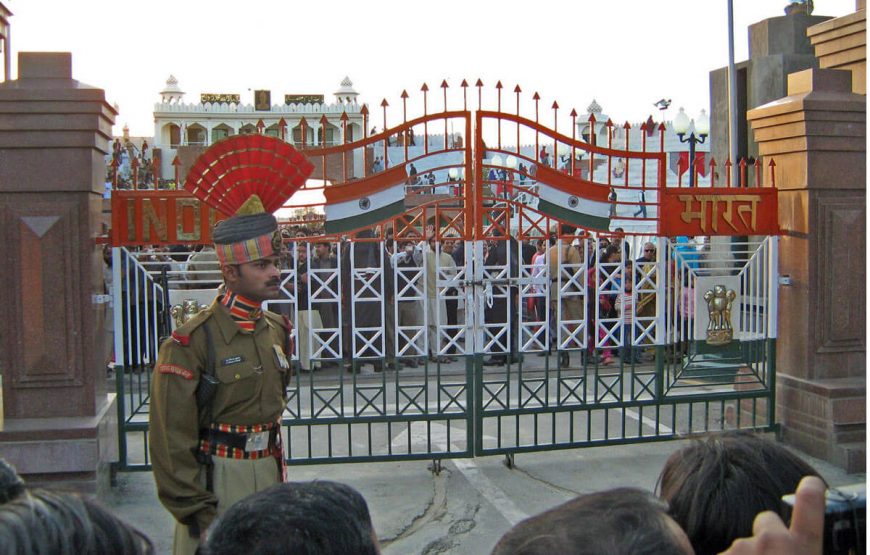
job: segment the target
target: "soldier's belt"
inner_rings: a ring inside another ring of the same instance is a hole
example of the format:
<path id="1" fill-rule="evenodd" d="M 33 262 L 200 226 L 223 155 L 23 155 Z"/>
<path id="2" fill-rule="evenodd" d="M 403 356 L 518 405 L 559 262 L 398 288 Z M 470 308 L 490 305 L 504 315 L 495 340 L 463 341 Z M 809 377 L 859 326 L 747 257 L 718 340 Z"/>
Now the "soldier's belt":
<path id="1" fill-rule="evenodd" d="M 254 459 L 273 455 L 277 447 L 277 436 L 279 429 L 275 422 L 271 424 L 248 426 L 236 426 L 221 424 L 216 424 L 201 433 L 200 450 L 203 453 L 225 458 L 248 459 Z"/>

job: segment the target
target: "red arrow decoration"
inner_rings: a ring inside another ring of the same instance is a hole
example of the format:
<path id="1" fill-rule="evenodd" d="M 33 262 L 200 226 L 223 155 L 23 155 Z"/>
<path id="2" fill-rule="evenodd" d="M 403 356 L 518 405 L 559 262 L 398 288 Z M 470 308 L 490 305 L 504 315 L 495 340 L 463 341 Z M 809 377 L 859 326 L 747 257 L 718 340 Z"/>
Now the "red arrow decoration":
<path id="1" fill-rule="evenodd" d="M 403 104 L 403 123 L 407 121 L 407 100 L 409 96 L 406 90 L 403 90 L 401 95 L 400 96 L 402 100 Z"/>
<path id="2" fill-rule="evenodd" d="M 482 110 L 482 91 L 483 83 L 480 78 L 478 79 L 475 85 L 478 89 L 478 110 Z"/>
<path id="3" fill-rule="evenodd" d="M 305 117 L 302 117 L 300 120 L 301 136 L 302 134 L 301 148 L 305 148 L 307 143 L 307 131 L 308 123 Z"/>
<path id="4" fill-rule="evenodd" d="M 342 126 L 343 140 L 344 145 L 348 142 L 347 129 L 347 123 L 349 119 L 348 115 L 347 115 L 346 111 L 343 111 L 340 117 L 340 121 Z"/>
<path id="5" fill-rule="evenodd" d="M 386 113 L 386 109 L 389 105 L 389 104 L 385 98 L 382 101 L 381 106 L 383 110 L 383 129 L 385 133 L 387 129 Z"/>
<path id="6" fill-rule="evenodd" d="M 447 79 L 443 80 L 440 86 L 442 88 L 443 94 L 443 111 L 447 112 L 447 89 L 449 86 L 446 80 Z"/>
<path id="7" fill-rule="evenodd" d="M 367 107 L 367 104 L 363 104 L 362 109 L 361 107 L 360 113 L 363 117 L 363 137 L 367 139 L 369 131 L 368 126 L 368 119 L 369 111 Z"/>
<path id="8" fill-rule="evenodd" d="M 427 103 L 428 93 L 429 89 L 426 83 L 424 82 L 421 88 L 421 90 L 423 93 L 423 100 L 424 116 L 428 114 L 427 107 Z"/>

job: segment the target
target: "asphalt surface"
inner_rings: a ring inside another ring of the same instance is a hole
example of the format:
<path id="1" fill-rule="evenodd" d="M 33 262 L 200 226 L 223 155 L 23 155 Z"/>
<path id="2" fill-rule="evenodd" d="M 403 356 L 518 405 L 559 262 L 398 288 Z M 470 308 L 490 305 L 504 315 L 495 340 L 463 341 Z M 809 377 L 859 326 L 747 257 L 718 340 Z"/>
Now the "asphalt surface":
<path id="1" fill-rule="evenodd" d="M 515 455 L 513 469 L 506 466 L 504 457 L 496 456 L 467 459 L 444 460 L 440 474 L 429 471 L 429 461 L 388 462 L 294 466 L 288 469 L 289 480 L 297 481 L 320 479 L 347 483 L 360 491 L 367 499 L 384 555 L 487 554 L 503 534 L 519 521 L 584 493 L 625 486 L 653 489 L 659 472 L 669 455 L 684 444 L 682 440 L 634 445 L 610 446 Z M 117 484 L 103 501 L 119 515 L 140 528 L 154 540 L 159 554 L 170 553 L 174 522 L 157 500 L 152 474 L 148 472 L 118 473 Z M 865 481 L 864 475 L 848 475 L 839 468 L 798 453 L 817 469 L 831 485 L 846 485 Z"/>

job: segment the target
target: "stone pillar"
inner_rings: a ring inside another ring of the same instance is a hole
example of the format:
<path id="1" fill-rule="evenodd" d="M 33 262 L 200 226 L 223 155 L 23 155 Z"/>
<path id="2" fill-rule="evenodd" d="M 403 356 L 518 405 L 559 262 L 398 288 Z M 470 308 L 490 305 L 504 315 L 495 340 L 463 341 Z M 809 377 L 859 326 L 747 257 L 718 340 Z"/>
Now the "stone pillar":
<path id="1" fill-rule="evenodd" d="M 101 215 L 106 155 L 116 112 L 105 102 L 104 91 L 72 80 L 70 53 L 19 53 L 19 79 L 0 84 L 0 238 L 0 258 L 5 266 L 0 276 L 0 306 L 5 307 L 0 322 L 0 368 L 4 417 L 0 431 L 0 456 L 10 461 L 30 482 L 69 481 L 90 492 L 108 484 L 108 462 L 118 460 L 115 393 L 107 394 L 104 325 L 105 306 L 94 296 L 103 292 L 101 250 L 94 240 L 101 234 Z"/>
<path id="2" fill-rule="evenodd" d="M 866 314 L 866 162 L 865 133 L 866 97 L 853 93 L 850 72 L 825 69 L 810 69 L 788 75 L 788 96 L 747 112 L 766 168 L 771 158 L 775 161 L 782 236 L 779 261 L 780 275 L 790 275 L 793 284 L 779 287 L 779 336 L 777 344 L 777 418 L 782 427 L 785 441 L 814 456 L 837 463 L 851 472 L 863 471 L 865 434 Z"/>
<path id="3" fill-rule="evenodd" d="M 833 69 L 844 69 L 852 72 L 852 80 L 853 92 L 860 94 L 866 94 L 866 11 L 862 1 L 854 13 L 815 25 L 807 29 L 807 34 L 814 48 L 819 61 L 819 67 Z"/>

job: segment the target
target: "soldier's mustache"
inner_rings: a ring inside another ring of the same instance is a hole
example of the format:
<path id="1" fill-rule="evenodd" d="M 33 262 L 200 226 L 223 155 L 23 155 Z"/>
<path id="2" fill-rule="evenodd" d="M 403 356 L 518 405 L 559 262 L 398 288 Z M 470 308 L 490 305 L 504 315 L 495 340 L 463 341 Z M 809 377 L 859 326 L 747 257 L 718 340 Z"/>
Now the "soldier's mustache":
<path id="1" fill-rule="evenodd" d="M 280 285 L 280 280 L 276 279 L 272 280 L 270 280 L 265 284 L 268 286 L 276 286 Z"/>

